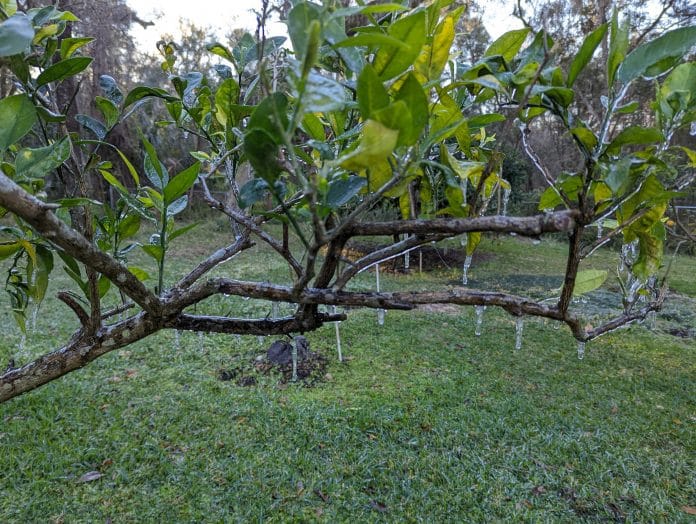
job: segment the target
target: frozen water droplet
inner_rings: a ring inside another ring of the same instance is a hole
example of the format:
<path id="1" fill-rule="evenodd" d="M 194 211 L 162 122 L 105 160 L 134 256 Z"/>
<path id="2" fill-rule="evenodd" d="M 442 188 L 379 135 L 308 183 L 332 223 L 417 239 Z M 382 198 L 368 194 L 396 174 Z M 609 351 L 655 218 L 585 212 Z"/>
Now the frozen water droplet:
<path id="1" fill-rule="evenodd" d="M 18 350 L 20 353 L 24 352 L 26 345 L 26 334 L 22 333 L 18 346 Z"/>
<path id="2" fill-rule="evenodd" d="M 486 306 L 478 305 L 475 308 L 476 319 L 475 336 L 481 336 L 482 332 L 482 326 L 483 316 Z"/>
<path id="3" fill-rule="evenodd" d="M 259 335 L 257 338 L 258 343 L 262 345 L 264 344 L 264 336 Z"/>
<path id="4" fill-rule="evenodd" d="M 584 358 L 585 354 L 585 347 L 586 343 L 584 341 L 580 341 L 578 342 L 577 353 L 577 357 L 580 361 Z"/>
<path id="5" fill-rule="evenodd" d="M 541 240 L 537 238 L 532 240 L 532 244 L 536 246 L 536 245 L 540 245 L 541 244 Z"/>
<path id="6" fill-rule="evenodd" d="M 338 357 L 339 362 L 343 362 L 342 353 L 340 333 L 340 329 L 339 326 L 340 322 L 336 321 L 338 322 L 334 322 L 336 338 L 336 341 Z M 332 308 L 332 314 L 338 314 L 337 306 L 333 305 Z"/>
<path id="7" fill-rule="evenodd" d="M 460 244 L 462 247 L 466 247 L 468 244 L 468 234 L 464 233 L 460 238 Z"/>
<path id="8" fill-rule="evenodd" d="M 179 330 L 175 330 L 175 335 L 174 339 L 175 349 L 178 350 L 180 349 L 180 332 Z"/>
<path id="9" fill-rule="evenodd" d="M 471 266 L 472 262 L 472 257 L 471 255 L 467 255 L 464 262 L 463 267 L 462 285 L 467 285 L 468 283 L 468 272 Z"/>
<path id="10" fill-rule="evenodd" d="M 293 340 L 292 349 L 292 381 L 295 382 L 298 380 L 297 369 L 298 359 L 297 342 Z"/>
<path id="11" fill-rule="evenodd" d="M 275 319 L 279 317 L 279 303 L 277 302 L 272 302 L 272 318 Z"/>
<path id="12" fill-rule="evenodd" d="M 696 136 L 696 121 L 695 121 L 691 123 L 689 134 L 692 136 Z"/>
<path id="13" fill-rule="evenodd" d="M 379 310 L 378 308 L 377 315 L 378 325 L 383 326 L 385 321 L 385 310 L 380 308 Z"/>
<path id="14" fill-rule="evenodd" d="M 379 294 L 380 290 L 380 271 L 379 264 L 376 264 L 375 267 L 376 288 L 376 290 Z"/>
<path id="15" fill-rule="evenodd" d="M 516 333 L 515 346 L 515 350 L 520 350 L 522 346 L 523 323 L 523 317 L 520 316 L 516 318 Z"/>
<path id="16" fill-rule="evenodd" d="M 503 206 L 502 207 L 502 214 L 503 216 L 507 216 L 507 211 L 511 190 L 507 188 L 506 187 L 503 191 L 502 202 Z"/>
<path id="17" fill-rule="evenodd" d="M 601 239 L 603 232 L 603 227 L 604 221 L 600 219 L 601 220 L 597 221 L 597 239 Z"/>

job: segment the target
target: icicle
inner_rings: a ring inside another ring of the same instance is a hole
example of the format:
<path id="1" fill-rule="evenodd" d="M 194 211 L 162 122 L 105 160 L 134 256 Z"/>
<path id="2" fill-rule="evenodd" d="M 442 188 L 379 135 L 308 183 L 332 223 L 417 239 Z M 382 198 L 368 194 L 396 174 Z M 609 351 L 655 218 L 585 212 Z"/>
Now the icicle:
<path id="1" fill-rule="evenodd" d="M 584 358 L 585 354 L 585 347 L 586 343 L 584 341 L 580 341 L 578 342 L 577 353 L 577 357 L 580 361 Z"/>
<path id="2" fill-rule="evenodd" d="M 19 353 L 23 353 L 26 347 L 26 334 L 23 332 L 20 339 L 18 346 L 18 351 Z"/>
<path id="3" fill-rule="evenodd" d="M 641 283 L 639 279 L 634 279 L 630 285 L 627 297 L 627 302 L 630 304 L 634 303 L 636 299 L 636 295 L 641 287 Z"/>
<path id="4" fill-rule="evenodd" d="M 468 244 L 468 235 L 469 234 L 465 233 L 460 237 L 460 244 L 462 247 L 466 247 Z"/>
<path id="5" fill-rule="evenodd" d="M 175 349 L 178 351 L 180 348 L 180 332 L 179 330 L 175 330 L 175 335 L 174 339 Z"/>
<path id="6" fill-rule="evenodd" d="M 483 316 L 486 306 L 478 305 L 475 308 L 476 319 L 475 336 L 481 336 L 482 332 L 482 326 Z"/>
<path id="7" fill-rule="evenodd" d="M 507 188 L 506 187 L 503 191 L 502 202 L 502 214 L 503 216 L 507 216 L 507 211 L 511 190 Z"/>
<path id="8" fill-rule="evenodd" d="M 597 221 L 597 239 L 601 239 L 603 232 L 603 225 L 604 221 L 601 219 Z"/>
<path id="9" fill-rule="evenodd" d="M 258 343 L 261 345 L 265 344 L 264 343 L 265 337 L 261 335 L 260 334 L 257 338 Z"/>
<path id="10" fill-rule="evenodd" d="M 405 272 L 408 272 L 410 267 L 410 251 L 407 251 L 404 255 L 404 268 Z"/>
<path id="11" fill-rule="evenodd" d="M 376 282 L 376 290 L 378 294 L 380 291 L 380 277 L 379 264 L 376 264 L 375 268 Z M 380 326 L 384 325 L 385 310 L 381 308 L 377 312 L 377 319 Z"/>
<path id="12" fill-rule="evenodd" d="M 523 323 L 523 318 L 524 317 L 520 316 L 516 318 L 516 331 L 515 350 L 520 350 L 522 346 Z"/>
<path id="13" fill-rule="evenodd" d="M 38 306 L 37 306 L 33 309 L 31 318 L 30 329 L 32 332 L 35 331 L 37 319 L 38 311 Z"/>
<path id="14" fill-rule="evenodd" d="M 297 347 L 297 342 L 293 340 L 292 349 L 292 381 L 295 382 L 298 380 L 297 369 L 298 356 Z"/>
<path id="15" fill-rule="evenodd" d="M 468 272 L 470 267 L 472 263 L 472 257 L 471 255 L 467 255 L 464 262 L 463 267 L 462 285 L 467 285 L 468 283 Z"/>
<path id="16" fill-rule="evenodd" d="M 336 341 L 338 357 L 339 362 L 343 362 L 342 353 L 340 333 L 339 325 L 341 321 L 334 322 L 336 337 Z M 332 312 L 334 315 L 338 313 L 337 306 L 333 305 L 332 308 Z"/>
<path id="17" fill-rule="evenodd" d="M 423 268 L 423 256 L 422 251 L 423 250 L 419 249 L 419 273 L 422 274 Z"/>
<path id="18" fill-rule="evenodd" d="M 273 319 L 279 318 L 279 303 L 274 301 L 273 303 L 272 301 L 272 308 L 271 315 Z"/>
<path id="19" fill-rule="evenodd" d="M 648 328 L 651 330 L 655 330 L 656 326 L 657 312 L 653 310 L 648 313 Z"/>

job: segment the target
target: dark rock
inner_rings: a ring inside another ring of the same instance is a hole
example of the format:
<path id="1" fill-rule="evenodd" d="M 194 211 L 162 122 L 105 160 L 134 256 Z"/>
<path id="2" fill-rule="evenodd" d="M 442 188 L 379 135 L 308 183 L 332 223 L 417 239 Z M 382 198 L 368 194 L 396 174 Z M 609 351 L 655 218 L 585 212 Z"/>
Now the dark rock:
<path id="1" fill-rule="evenodd" d="M 274 364 L 280 365 L 284 365 L 292 362 L 292 348 L 291 344 L 283 340 L 277 340 L 271 345 L 267 351 L 267 359 Z"/>
<path id="2" fill-rule="evenodd" d="M 286 365 L 292 363 L 292 356 L 293 346 L 285 340 L 277 340 L 268 348 L 266 356 L 269 362 L 278 365 Z M 306 360 L 310 355 L 309 344 L 307 340 L 304 336 L 297 336 L 293 339 L 297 349 L 297 356 L 298 362 Z"/>

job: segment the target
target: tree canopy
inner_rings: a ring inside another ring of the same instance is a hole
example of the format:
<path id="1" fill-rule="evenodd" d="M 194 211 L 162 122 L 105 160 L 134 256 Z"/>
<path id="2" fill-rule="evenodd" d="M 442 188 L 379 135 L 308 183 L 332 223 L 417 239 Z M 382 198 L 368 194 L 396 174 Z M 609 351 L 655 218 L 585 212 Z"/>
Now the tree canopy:
<path id="1" fill-rule="evenodd" d="M 181 70 L 176 44 L 163 40 L 159 46 L 168 87 L 141 85 L 124 90 L 122 82 L 95 64 L 86 47 L 92 38 L 69 33 L 76 14 L 50 6 L 19 12 L 13 0 L 0 1 L 0 59 L 14 86 L 0 101 L 0 203 L 4 215 L 0 256 L 8 261 L 6 288 L 14 315 L 22 329 L 28 304 L 42 301 L 57 260 L 76 285 L 58 295 L 81 323 L 65 346 L 0 375 L 1 402 L 79 368 L 98 357 L 164 329 L 262 335 L 303 333 L 347 317 L 319 306 L 363 307 L 406 310 L 429 303 L 500 307 L 515 316 L 533 315 L 565 322 L 581 345 L 659 309 L 665 297 L 664 250 L 668 204 L 693 182 L 696 152 L 678 141 L 696 119 L 696 64 L 686 59 L 696 40 L 696 26 L 678 27 L 632 47 L 628 21 L 615 8 L 610 17 L 588 28 L 572 58 L 560 56 L 550 33 L 528 27 L 506 33 L 488 45 L 482 55 L 464 53 L 454 44 L 465 8 L 450 0 L 437 0 L 414 6 L 391 3 L 358 6 L 297 1 L 286 14 L 290 49 L 282 36 L 242 34 L 231 45 L 211 41 L 205 49 L 223 60 L 209 71 Z M 564 282 L 551 301 L 467 287 L 465 270 L 485 233 L 510 233 L 532 237 L 562 233 L 568 245 Z M 468 254 L 462 285 L 441 290 L 388 292 L 354 290 L 350 284 L 356 275 L 384 260 L 458 235 Z M 198 226 L 179 222 L 197 187 L 209 207 L 231 219 L 229 241 L 180 276 L 168 272 L 169 248 Z M 599 287 L 610 275 L 581 266 L 596 250 L 618 238 L 624 245 L 617 280 L 623 291 L 623 313 L 592 326 L 571 306 L 572 299 Z M 148 128 L 139 132 L 143 161 L 133 162 L 111 137 L 153 100 L 162 104 L 165 118 L 151 123 L 176 136 L 195 135 L 197 149 L 172 163 L 158 152 Z M 517 127 L 523 150 L 545 181 L 535 215 L 511 216 L 506 208 L 511 189 L 497 135 L 507 136 Z M 286 282 L 245 281 L 209 275 L 210 271 L 259 242 L 267 244 L 288 266 Z M 283 318 L 239 318 L 232 312 L 212 316 L 196 313 L 195 305 L 220 293 L 295 304 L 295 313 Z M 532 137 L 551 122 L 561 127 L 574 151 L 565 170 L 551 170 Z M 394 237 L 394 243 L 349 261 L 343 251 L 353 237 Z M 590 66 L 603 73 L 599 104 L 584 104 L 579 79 Z M 100 87 L 92 111 L 75 112 L 72 103 L 90 73 Z M 108 185 L 115 198 L 105 203 L 90 182 L 96 178 Z M 149 257 L 154 268 L 133 266 L 131 254 L 137 248 Z M 374 220 L 371 211 L 383 205 L 399 214 L 392 220 Z M 44 189 L 49 175 L 59 180 L 60 190 L 49 195 Z M 346 32 L 346 20 L 358 15 L 367 22 Z M 636 102 L 640 87 L 651 91 L 650 104 Z M 109 292 L 122 299 L 116 308 L 104 309 Z M 264 2 L 259 18 L 263 24 L 270 6 Z M 210 189 L 214 184 L 225 188 L 224 198 Z"/>

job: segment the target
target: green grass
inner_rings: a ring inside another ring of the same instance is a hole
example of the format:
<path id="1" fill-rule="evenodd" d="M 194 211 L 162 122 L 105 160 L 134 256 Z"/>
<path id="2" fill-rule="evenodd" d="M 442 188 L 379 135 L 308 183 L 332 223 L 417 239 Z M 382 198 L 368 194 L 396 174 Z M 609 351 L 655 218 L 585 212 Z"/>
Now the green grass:
<path id="1" fill-rule="evenodd" d="M 172 332 L 161 333 L 130 348 L 109 354 L 85 369 L 0 406 L 0 522 L 200 522 L 525 521 L 690 521 L 684 506 L 696 506 L 696 418 L 694 342 L 636 326 L 588 344 L 585 360 L 578 361 L 569 331 L 531 319 L 525 321 L 523 350 L 514 352 L 514 320 L 491 308 L 485 313 L 483 336 L 475 337 L 472 309 L 463 307 L 454 313 L 388 312 L 385 326 L 379 328 L 373 311 L 352 311 L 341 329 L 346 364 L 336 362 L 333 325 L 308 335 L 313 348 L 330 357 L 330 379 L 314 388 L 280 386 L 275 376 L 261 377 L 258 386 L 242 387 L 217 379 L 219 369 L 249 364 L 270 341 L 214 335 L 182 334 L 178 350 Z M 532 247 L 523 241 L 502 238 L 481 245 L 490 256 L 471 268 L 474 281 L 503 281 L 520 267 L 530 274 L 560 275 L 562 244 L 548 243 Z M 36 333 L 27 343 L 26 356 L 47 350 L 66 336 L 74 325 L 64 306 L 49 301 L 38 316 Z M 225 274 L 262 279 L 283 274 L 271 257 L 245 254 L 219 270 Z M 429 288 L 444 280 L 461 278 L 458 267 L 431 275 L 385 276 L 384 289 Z M 200 310 L 241 309 L 248 313 L 266 311 L 264 303 L 227 298 L 210 300 Z M 693 259 L 679 258 L 673 272 L 684 293 L 693 293 Z M 173 265 L 181 270 L 203 254 L 203 245 L 181 246 Z M 0 363 L 9 358 L 20 338 L 5 316 L 6 335 L 0 345 Z M 82 474 L 96 470 L 104 475 L 93 482 L 78 482 Z M 370 288 L 374 276 L 364 273 L 354 287 Z M 610 253 L 602 253 L 595 263 L 609 265 Z"/>

